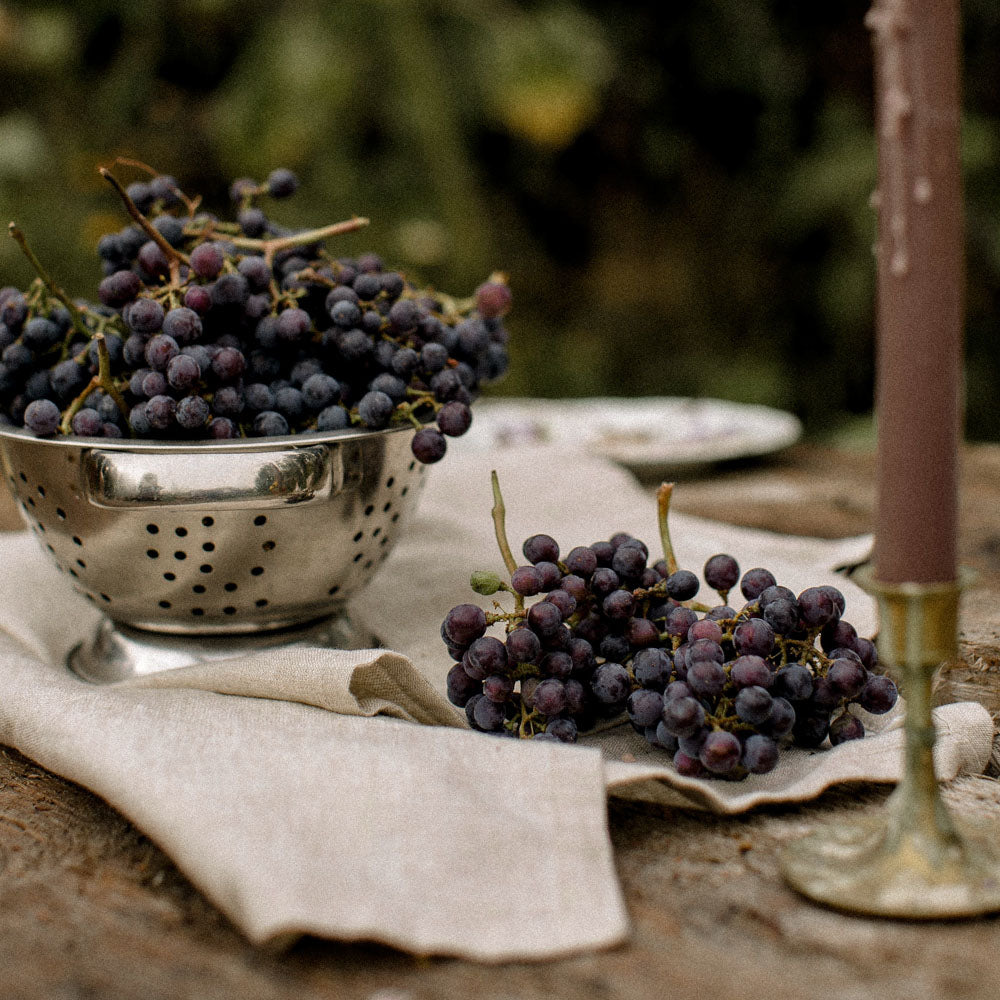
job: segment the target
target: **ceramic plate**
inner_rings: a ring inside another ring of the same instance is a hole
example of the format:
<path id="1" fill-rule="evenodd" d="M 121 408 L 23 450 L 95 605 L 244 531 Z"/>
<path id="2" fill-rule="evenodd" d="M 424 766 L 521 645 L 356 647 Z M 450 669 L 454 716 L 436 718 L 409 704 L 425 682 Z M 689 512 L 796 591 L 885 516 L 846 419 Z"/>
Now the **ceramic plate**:
<path id="1" fill-rule="evenodd" d="M 653 397 L 645 398 L 597 398 L 566 400 L 518 399 L 479 400 L 474 408 L 474 422 L 467 436 L 471 446 L 486 449 L 555 444 L 607 457 L 639 474 L 658 475 L 666 471 L 770 454 L 794 443 L 802 434 L 801 422 L 790 413 L 763 406 L 708 399 Z"/>

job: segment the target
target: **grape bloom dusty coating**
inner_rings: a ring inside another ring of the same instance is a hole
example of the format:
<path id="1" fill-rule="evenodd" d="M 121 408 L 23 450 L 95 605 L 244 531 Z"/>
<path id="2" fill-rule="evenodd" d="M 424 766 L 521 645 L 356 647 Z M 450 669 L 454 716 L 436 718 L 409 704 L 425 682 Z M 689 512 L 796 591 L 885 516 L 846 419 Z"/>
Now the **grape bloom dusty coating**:
<path id="1" fill-rule="evenodd" d="M 208 439 L 413 426 L 413 455 L 425 464 L 441 460 L 449 440 L 467 432 L 481 387 L 501 377 L 508 367 L 508 333 L 503 323 L 512 299 L 504 275 L 494 274 L 465 301 L 414 285 L 372 253 L 338 258 L 325 244 L 368 223 L 358 218 L 313 230 L 287 231 L 267 214 L 262 200 L 289 198 L 300 186 L 293 171 L 277 167 L 262 184 L 242 177 L 230 187 L 237 221 L 229 222 L 200 209 L 172 178 L 160 175 L 122 187 L 110 171 L 100 171 L 122 198 L 133 222 L 100 238 L 97 249 L 103 272 L 95 304 L 70 301 L 38 262 L 17 226 L 10 229 L 39 276 L 24 293 L 9 286 L 0 291 L 0 422 L 25 427 L 38 436 L 58 435 Z"/>
<path id="2" fill-rule="evenodd" d="M 894 707 L 898 692 L 891 678 L 879 672 L 875 646 L 843 618 L 845 600 L 833 586 L 811 587 L 797 594 L 779 585 L 771 572 L 758 566 L 741 575 L 734 557 L 723 552 L 708 559 L 703 576 L 723 602 L 739 590 L 745 599 L 740 608 L 693 603 L 701 585 L 696 575 L 675 565 L 666 522 L 671 486 L 661 487 L 660 532 L 667 558 L 649 565 L 648 547 L 627 533 L 562 552 L 557 541 L 547 534 L 531 535 L 521 546 L 526 563 L 518 565 L 505 536 L 503 499 L 494 473 L 494 523 L 508 578 L 487 570 L 472 573 L 472 590 L 495 599 L 491 612 L 471 603 L 458 605 L 446 615 L 441 633 L 454 664 L 448 675 L 448 698 L 465 711 L 472 728 L 505 736 L 574 742 L 579 732 L 622 713 L 651 746 L 670 755 L 679 773 L 689 776 L 740 778 L 773 770 L 783 747 L 833 745 L 864 737 L 864 723 L 852 705 L 880 715 Z M 496 599 L 502 593 L 514 600 L 514 610 L 505 611 Z"/>

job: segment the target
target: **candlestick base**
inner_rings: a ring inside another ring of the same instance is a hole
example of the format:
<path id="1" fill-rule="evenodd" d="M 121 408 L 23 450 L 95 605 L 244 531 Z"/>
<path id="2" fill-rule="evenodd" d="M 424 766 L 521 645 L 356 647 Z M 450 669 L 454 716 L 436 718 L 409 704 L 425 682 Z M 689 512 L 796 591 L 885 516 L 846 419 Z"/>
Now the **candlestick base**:
<path id="1" fill-rule="evenodd" d="M 907 697 L 904 775 L 887 805 L 887 815 L 820 830 L 788 846 L 782 858 L 783 875 L 794 888 L 815 900 L 843 910 L 874 915 L 919 919 L 967 917 L 1000 910 L 1000 851 L 993 846 L 999 832 L 994 824 L 980 825 L 951 817 L 940 795 L 932 764 L 935 733 L 931 713 L 931 680 L 936 667 L 957 655 L 958 600 L 962 581 L 928 584 L 907 583 L 889 584 L 874 579 L 870 572 L 859 581 L 878 600 L 880 624 L 878 646 L 881 659 L 900 672 Z"/>
<path id="2" fill-rule="evenodd" d="M 783 874 L 793 888 L 814 900 L 840 910 L 878 916 L 914 919 L 943 919 L 976 916 L 1000 910 L 1000 854 L 992 844 L 998 831 L 991 825 L 952 820 L 953 828 L 946 836 L 929 835 L 923 830 L 902 830 L 899 823 L 884 817 L 867 817 L 818 831 L 788 845 L 782 859 Z"/>

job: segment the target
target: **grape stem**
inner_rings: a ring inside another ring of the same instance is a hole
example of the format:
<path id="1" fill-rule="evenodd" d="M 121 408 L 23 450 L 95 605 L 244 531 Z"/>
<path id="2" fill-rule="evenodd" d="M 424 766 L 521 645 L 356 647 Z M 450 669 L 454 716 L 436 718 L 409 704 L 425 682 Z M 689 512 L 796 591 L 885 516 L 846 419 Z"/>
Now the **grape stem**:
<path id="1" fill-rule="evenodd" d="M 332 236 L 354 231 L 369 225 L 370 219 L 356 216 L 350 219 L 318 228 L 266 240 L 235 236 L 227 238 L 229 243 L 238 248 L 263 251 L 266 262 L 272 263 L 274 254 L 282 250 L 317 242 Z"/>
<path id="2" fill-rule="evenodd" d="M 93 338 L 97 342 L 98 358 L 98 371 L 79 395 L 73 400 L 64 413 L 60 427 L 63 434 L 69 435 L 72 431 L 72 419 L 82 407 L 89 394 L 96 389 L 102 389 L 113 399 L 123 417 L 127 418 L 128 408 L 120 392 L 114 383 L 111 373 L 110 357 L 103 332 L 98 331 Z"/>
<path id="3" fill-rule="evenodd" d="M 189 257 L 172 247 L 140 211 L 126 191 L 110 171 L 101 166 L 99 173 L 115 190 L 123 201 L 127 210 L 132 217 L 143 230 L 159 247 L 166 257 L 170 268 L 171 284 L 175 285 L 179 284 L 179 267 L 181 263 L 190 264 Z"/>
<path id="4" fill-rule="evenodd" d="M 670 574 L 677 572 L 679 568 L 673 548 L 669 532 L 668 519 L 670 505 L 674 483 L 662 483 L 657 490 L 657 508 L 658 524 L 665 560 Z"/>
<path id="5" fill-rule="evenodd" d="M 506 533 L 505 521 L 506 511 L 496 471 L 491 472 L 491 481 L 494 503 L 491 513 L 494 524 L 496 540 L 503 560 L 508 571 L 512 576 L 518 567 L 517 563 L 512 553 Z M 515 593 L 515 602 L 516 612 L 523 614 L 524 604 L 522 595 Z"/>
<path id="6" fill-rule="evenodd" d="M 148 164 L 138 160 L 119 156 L 114 161 L 116 165 L 130 166 L 144 171 L 154 177 L 159 176 L 160 172 Z M 185 194 L 179 187 L 173 184 L 172 189 L 184 204 L 188 211 L 190 217 L 193 217 L 201 202 L 201 196 L 199 195 L 192 199 Z"/>
<path id="7" fill-rule="evenodd" d="M 74 329 L 84 337 L 89 339 L 91 335 L 84 323 L 79 308 L 71 301 L 67 295 L 53 280 L 29 246 L 22 230 L 12 220 L 8 227 L 11 237 L 15 240 L 43 283 L 52 295 L 66 307 L 70 315 Z"/>

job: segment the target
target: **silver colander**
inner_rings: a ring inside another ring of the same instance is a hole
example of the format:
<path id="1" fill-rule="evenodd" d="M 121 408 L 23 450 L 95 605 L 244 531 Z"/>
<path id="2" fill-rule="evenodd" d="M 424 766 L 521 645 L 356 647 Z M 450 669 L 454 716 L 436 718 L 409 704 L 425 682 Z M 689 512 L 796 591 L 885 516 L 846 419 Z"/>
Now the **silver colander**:
<path id="1" fill-rule="evenodd" d="M 419 493 L 426 467 L 414 459 L 410 450 L 413 428 L 383 431 L 344 431 L 247 440 L 180 442 L 68 438 L 38 439 L 27 431 L 5 428 L 0 429 L 0 452 L 7 481 L 38 541 L 79 592 L 123 627 L 186 636 L 222 636 L 289 628 L 337 614 L 351 595 L 366 584 L 400 535 Z"/>

